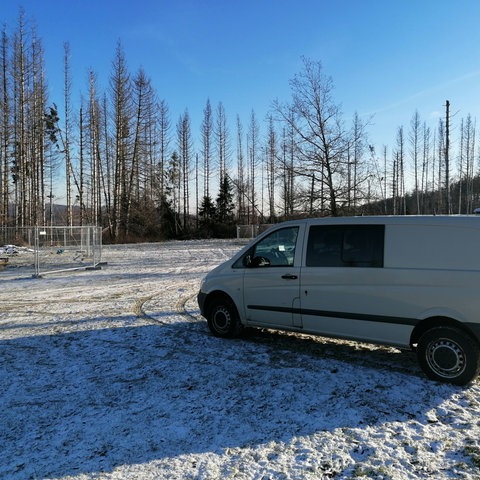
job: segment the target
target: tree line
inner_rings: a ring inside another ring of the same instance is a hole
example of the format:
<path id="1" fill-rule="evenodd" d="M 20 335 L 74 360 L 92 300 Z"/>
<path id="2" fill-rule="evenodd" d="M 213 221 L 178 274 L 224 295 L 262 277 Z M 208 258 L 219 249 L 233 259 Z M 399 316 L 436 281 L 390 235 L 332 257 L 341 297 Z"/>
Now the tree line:
<path id="1" fill-rule="evenodd" d="M 121 43 L 116 45 L 107 90 L 99 91 L 96 71 L 89 71 L 84 93 L 74 103 L 71 90 L 70 44 L 64 43 L 63 99 L 49 99 L 42 42 L 34 27 L 26 21 L 24 11 L 20 10 L 15 30 L 10 34 L 4 26 L 0 46 L 0 225 L 19 228 L 34 225 L 101 225 L 110 241 L 198 236 L 230 236 L 236 224 L 257 224 L 304 216 L 332 216 L 373 213 L 378 214 L 470 213 L 479 201 L 478 168 L 476 154 L 476 125 L 470 115 L 457 120 L 455 150 L 452 146 L 450 103 L 445 103 L 445 115 L 433 129 L 415 112 L 407 129 L 398 127 L 394 148 L 383 147 L 379 152 L 368 139 L 368 121 L 357 114 L 347 121 L 333 95 L 333 80 L 324 73 L 321 62 L 302 58 L 302 69 L 290 79 L 291 98 L 286 101 L 274 100 L 266 119 L 260 122 L 253 109 L 245 124 L 237 115 L 235 125 L 229 125 L 223 102 L 214 105 L 206 98 L 201 125 L 193 127 L 187 108 L 173 123 L 167 101 L 160 98 L 143 68 L 130 72 Z M 59 214 L 57 193 L 64 190 L 64 207 Z"/>

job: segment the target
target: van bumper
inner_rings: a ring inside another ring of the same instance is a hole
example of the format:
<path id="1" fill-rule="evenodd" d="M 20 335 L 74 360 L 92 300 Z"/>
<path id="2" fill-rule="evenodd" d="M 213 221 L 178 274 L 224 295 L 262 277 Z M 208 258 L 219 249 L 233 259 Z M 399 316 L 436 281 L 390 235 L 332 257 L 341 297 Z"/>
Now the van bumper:
<path id="1" fill-rule="evenodd" d="M 205 317 L 205 303 L 207 295 L 207 294 L 201 291 L 199 291 L 199 293 L 197 295 L 197 301 L 200 311 L 201 315 Z"/>

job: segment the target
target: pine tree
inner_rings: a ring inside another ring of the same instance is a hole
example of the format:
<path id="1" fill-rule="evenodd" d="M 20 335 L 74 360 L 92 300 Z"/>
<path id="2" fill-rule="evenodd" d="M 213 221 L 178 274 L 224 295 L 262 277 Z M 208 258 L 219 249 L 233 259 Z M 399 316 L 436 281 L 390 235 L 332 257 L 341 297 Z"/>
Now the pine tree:
<path id="1" fill-rule="evenodd" d="M 216 219 L 219 223 L 224 224 L 232 224 L 234 220 L 234 210 L 235 206 L 233 200 L 234 194 L 233 196 L 232 187 L 229 180 L 226 175 L 220 183 L 220 188 L 219 193 L 216 200 Z"/>

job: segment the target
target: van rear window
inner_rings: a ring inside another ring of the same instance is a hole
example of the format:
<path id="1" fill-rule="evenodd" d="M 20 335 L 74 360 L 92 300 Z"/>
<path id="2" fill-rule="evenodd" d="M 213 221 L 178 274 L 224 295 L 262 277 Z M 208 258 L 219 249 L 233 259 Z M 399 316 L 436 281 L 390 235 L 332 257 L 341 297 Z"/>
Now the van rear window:
<path id="1" fill-rule="evenodd" d="M 359 267 L 382 268 L 384 255 L 384 225 L 328 225 L 322 226 L 316 225 L 310 227 L 307 248 L 306 266 L 319 267 Z"/>

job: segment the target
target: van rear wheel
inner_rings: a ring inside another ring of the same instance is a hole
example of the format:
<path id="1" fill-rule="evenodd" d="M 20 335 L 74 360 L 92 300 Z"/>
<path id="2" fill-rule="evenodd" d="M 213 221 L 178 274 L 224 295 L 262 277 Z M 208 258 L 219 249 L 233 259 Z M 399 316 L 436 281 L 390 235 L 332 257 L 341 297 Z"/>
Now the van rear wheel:
<path id="1" fill-rule="evenodd" d="M 435 327 L 425 332 L 420 339 L 418 344 L 417 351 L 418 360 L 422 369 L 429 378 L 439 381 L 459 385 L 464 385 L 472 381 L 478 374 L 480 367 L 480 349 L 478 343 L 474 338 L 464 331 L 454 327 Z"/>
<path id="2" fill-rule="evenodd" d="M 208 327 L 214 336 L 226 338 L 232 338 L 237 336 L 241 333 L 242 328 L 236 308 L 232 301 L 224 297 L 218 297 L 213 300 L 208 312 L 207 319 Z"/>

